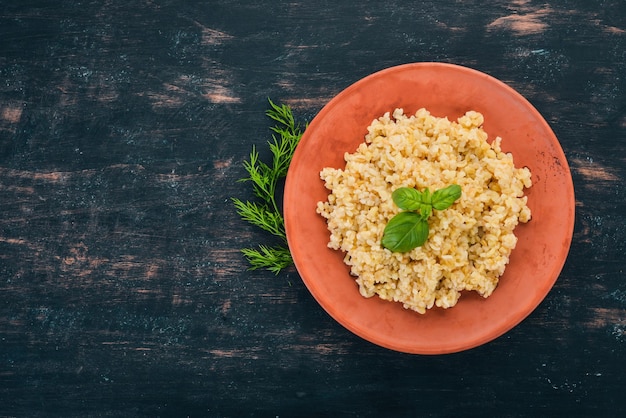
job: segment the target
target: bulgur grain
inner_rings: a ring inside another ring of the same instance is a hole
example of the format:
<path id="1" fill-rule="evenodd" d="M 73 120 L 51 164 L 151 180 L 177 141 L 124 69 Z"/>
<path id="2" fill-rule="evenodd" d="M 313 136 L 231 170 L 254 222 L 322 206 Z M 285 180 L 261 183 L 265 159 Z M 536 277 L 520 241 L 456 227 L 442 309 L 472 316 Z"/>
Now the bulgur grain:
<path id="1" fill-rule="evenodd" d="M 330 193 L 326 201 L 318 202 L 317 212 L 326 219 L 330 235 L 328 247 L 345 252 L 344 262 L 348 265 L 363 297 L 378 296 L 385 300 L 401 302 L 405 308 L 421 313 L 435 306 L 446 308 L 455 306 L 463 290 L 476 291 L 485 298 L 491 295 L 504 271 L 518 238 L 512 233 L 519 222 L 528 222 L 531 215 L 523 189 L 531 187 L 531 174 L 528 168 L 515 168 L 511 154 L 502 152 L 499 137 L 489 143 L 487 134 L 482 128 L 484 115 L 471 110 L 454 122 L 433 116 L 424 108 L 409 117 L 401 109 L 395 109 L 392 115 L 388 112 L 371 123 L 365 138 L 354 153 L 345 155 L 346 164 L 344 169 L 324 168 L 320 175 Z M 430 228 L 429 237 L 424 245 L 405 253 L 394 253 L 382 247 L 380 243 L 385 225 L 399 210 L 392 201 L 391 194 L 398 187 L 414 187 L 421 191 L 427 187 L 432 191 L 451 185 L 458 184 L 462 189 L 462 197 L 445 211 L 435 211 L 429 220 Z"/>

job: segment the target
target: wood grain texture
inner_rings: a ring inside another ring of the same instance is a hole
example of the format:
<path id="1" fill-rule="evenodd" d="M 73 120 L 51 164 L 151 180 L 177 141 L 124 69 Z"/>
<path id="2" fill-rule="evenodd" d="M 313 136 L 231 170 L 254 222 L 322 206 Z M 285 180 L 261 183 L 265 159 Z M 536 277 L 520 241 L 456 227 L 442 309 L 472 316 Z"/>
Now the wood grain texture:
<path id="1" fill-rule="evenodd" d="M 0 393 L 0 417 L 81 416 L 372 416 L 536 416 L 623 416 L 626 368 L 626 199 L 626 3 L 620 0 L 514 1 L 326 2 L 136 0 L 93 2 L 27 0 L 17 2 L 0 0 Z M 239 220 L 229 199 L 251 197 L 250 190 L 236 180 L 244 175 L 242 164 L 254 144 L 261 149 L 268 138 L 267 98 L 291 105 L 299 121 L 309 121 L 328 100 L 361 77 L 389 66 L 418 61 L 441 61 L 470 66 L 503 80 L 529 99 L 551 124 L 569 160 L 576 191 L 577 217 L 571 254 L 554 289 L 530 317 L 503 337 L 471 351 L 445 356 L 410 356 L 375 347 L 344 330 L 316 304 L 293 269 L 280 274 L 249 270 L 238 249 L 268 241 L 268 237 Z"/>

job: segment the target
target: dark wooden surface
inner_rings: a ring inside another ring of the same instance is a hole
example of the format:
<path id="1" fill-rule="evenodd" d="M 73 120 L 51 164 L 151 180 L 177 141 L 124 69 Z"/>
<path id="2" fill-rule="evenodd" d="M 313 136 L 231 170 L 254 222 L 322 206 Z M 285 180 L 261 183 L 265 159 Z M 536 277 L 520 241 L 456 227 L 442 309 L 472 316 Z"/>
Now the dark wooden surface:
<path id="1" fill-rule="evenodd" d="M 619 416 L 626 413 L 626 203 L 626 4 L 623 0 L 505 1 L 237 1 L 133 0 L 84 1 L 0 0 L 0 416 L 34 417 L 137 416 L 285 417 L 302 416 Z M 309 121 L 330 98 L 365 75 L 393 65 L 420 61 L 440 61 L 470 66 L 503 80 L 529 99 L 552 126 L 569 160 L 576 191 L 577 217 L 571 253 L 555 287 L 532 315 L 505 336 L 474 350 L 443 356 L 417 356 L 392 352 L 359 339 L 332 320 L 311 297 L 294 269 L 278 274 L 249 271 L 238 249 L 268 241 L 268 236 L 240 221 L 228 199 L 252 197 L 247 186 L 234 181 L 245 174 L 241 165 L 253 145 L 263 148 L 268 139 L 267 98 L 291 105 L 298 120 Z"/>

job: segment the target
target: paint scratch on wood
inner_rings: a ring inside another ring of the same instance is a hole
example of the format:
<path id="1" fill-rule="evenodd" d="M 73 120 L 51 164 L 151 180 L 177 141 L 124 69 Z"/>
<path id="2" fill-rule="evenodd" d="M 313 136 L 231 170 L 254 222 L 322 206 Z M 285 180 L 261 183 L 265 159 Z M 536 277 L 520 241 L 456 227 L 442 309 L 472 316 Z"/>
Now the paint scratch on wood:
<path id="1" fill-rule="evenodd" d="M 203 25 L 197 21 L 193 23 L 201 29 L 202 37 L 202 45 L 208 45 L 213 46 L 220 45 L 229 40 L 233 39 L 233 36 L 221 31 L 209 28 Z"/>
<path id="2" fill-rule="evenodd" d="M 626 318 L 624 315 L 624 310 L 620 308 L 615 308 L 613 309 L 609 308 L 598 307 L 592 308 L 593 316 L 585 322 L 586 327 L 593 328 L 597 329 L 615 325 L 626 325 Z"/>
<path id="3" fill-rule="evenodd" d="M 611 169 L 586 159 L 575 158 L 571 160 L 572 170 L 581 175 L 591 182 L 596 182 L 600 181 L 605 182 L 616 182 L 620 180 L 619 176 L 614 173 Z"/>
<path id="4" fill-rule="evenodd" d="M 499 18 L 487 25 L 487 30 L 510 30 L 519 36 L 526 35 L 533 35 L 540 34 L 546 31 L 548 25 L 545 21 L 548 16 L 552 13 L 552 9 L 548 8 L 545 8 L 524 14 L 520 14 L 516 12 Z"/>
<path id="5" fill-rule="evenodd" d="M 6 106 L 1 109 L 0 114 L 0 118 L 9 123 L 15 124 L 19 122 L 21 118 L 22 112 L 22 108 L 15 106 Z"/>

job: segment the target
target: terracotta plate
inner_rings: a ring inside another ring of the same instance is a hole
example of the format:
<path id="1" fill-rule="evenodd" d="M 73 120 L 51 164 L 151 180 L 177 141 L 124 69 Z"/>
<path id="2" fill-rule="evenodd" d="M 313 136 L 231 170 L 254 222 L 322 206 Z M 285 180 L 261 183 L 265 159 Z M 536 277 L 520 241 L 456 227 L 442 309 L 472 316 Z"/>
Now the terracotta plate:
<path id="1" fill-rule="evenodd" d="M 549 292 L 559 275 L 568 253 L 573 231 L 575 206 L 573 185 L 567 161 L 557 139 L 547 123 L 530 103 L 510 87 L 488 75 L 465 67 L 440 63 L 416 63 L 390 68 L 373 74 L 353 84 L 329 102 L 310 123 L 295 153 L 287 178 L 284 195 L 285 221 L 289 245 L 298 272 L 315 299 L 338 322 L 357 335 L 375 344 L 402 352 L 421 354 L 439 354 L 457 352 L 475 347 L 497 338 L 518 324 L 533 311 Z M 533 220 L 517 227 L 515 232 L 519 239 L 508 266 L 492 296 L 485 300 L 474 292 L 465 292 L 456 306 L 447 310 L 435 308 L 423 315 L 404 309 L 401 304 L 363 297 L 343 260 L 344 253 L 327 248 L 329 233 L 324 219 L 316 213 L 316 202 L 326 199 L 328 193 L 319 177 L 320 170 L 325 167 L 344 168 L 344 152 L 354 152 L 363 139 L 372 120 L 398 107 L 411 114 L 423 106 L 436 116 L 455 120 L 469 110 L 480 111 L 485 117 L 484 128 L 490 139 L 501 136 L 503 151 L 512 153 L 516 165 L 531 168 L 533 185 L 526 193 Z"/>

